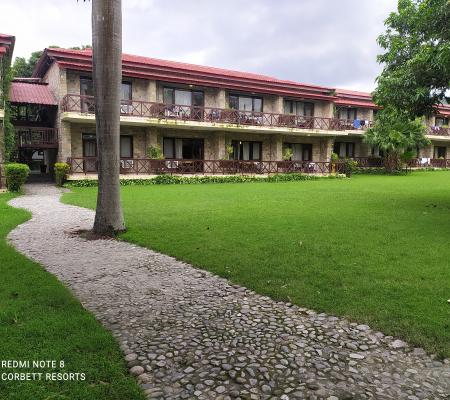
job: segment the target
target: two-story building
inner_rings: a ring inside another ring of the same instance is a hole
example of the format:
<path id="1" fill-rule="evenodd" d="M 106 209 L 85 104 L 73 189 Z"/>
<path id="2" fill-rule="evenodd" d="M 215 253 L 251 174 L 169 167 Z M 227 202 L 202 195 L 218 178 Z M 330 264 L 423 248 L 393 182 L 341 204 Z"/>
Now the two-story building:
<path id="1" fill-rule="evenodd" d="M 333 151 L 341 157 L 353 158 L 367 164 L 367 159 L 377 159 L 380 155 L 379 149 L 368 147 L 362 140 L 364 132 L 372 123 L 377 107 L 368 93 L 304 84 L 261 75 L 123 54 L 120 152 L 122 173 L 134 174 L 175 173 L 232 173 L 237 172 L 262 173 L 299 171 L 304 172 L 329 172 L 331 155 Z M 23 161 L 36 157 L 36 151 L 41 155 L 41 172 L 50 172 L 55 159 L 70 163 L 73 174 L 95 174 L 97 169 L 97 152 L 92 74 L 92 50 L 72 50 L 50 48 L 45 50 L 35 69 L 32 80 L 15 79 L 10 93 Z M 448 127 L 449 106 L 440 106 L 438 114 L 429 120 L 429 133 L 433 143 L 429 148 L 422 149 L 418 156 L 438 159 L 447 158 L 450 142 Z M 149 149 L 161 149 L 163 160 L 153 162 L 147 157 Z M 290 149 L 290 159 L 286 161 L 286 149 Z"/>
<path id="2" fill-rule="evenodd" d="M 215 161 L 215 167 L 219 168 L 217 161 L 232 160 L 254 162 L 283 161 L 283 148 L 292 148 L 292 161 L 307 162 L 310 170 L 321 169 L 320 163 L 327 163 L 333 150 L 343 157 L 361 157 L 369 155 L 366 147 L 361 142 L 362 133 L 373 121 L 373 111 L 377 108 L 367 93 L 353 92 L 277 79 L 266 76 L 123 54 L 121 142 L 122 171 L 135 172 L 137 160 L 145 157 L 150 146 L 161 148 L 165 160 L 174 160 L 165 164 L 174 169 L 194 168 L 193 172 L 208 172 L 207 162 Z M 46 83 L 61 106 L 54 124 L 59 133 L 58 160 L 70 162 L 74 172 L 96 172 L 95 108 L 91 73 L 92 67 L 92 54 L 90 50 L 80 50 L 46 49 L 36 68 L 33 76 Z M 204 161 L 194 165 L 192 161 Z"/>

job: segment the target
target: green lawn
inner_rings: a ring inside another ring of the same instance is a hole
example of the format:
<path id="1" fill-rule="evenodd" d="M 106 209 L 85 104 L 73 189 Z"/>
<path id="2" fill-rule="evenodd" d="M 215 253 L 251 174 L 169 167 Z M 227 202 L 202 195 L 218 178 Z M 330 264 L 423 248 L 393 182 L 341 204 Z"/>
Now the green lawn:
<path id="1" fill-rule="evenodd" d="M 0 374 L 14 372 L 77 372 L 86 374 L 86 380 L 77 382 L 50 381 L 7 382 L 0 377 L 0 399 L 5 400 L 140 400 L 145 399 L 134 379 L 128 375 L 122 355 L 115 340 L 71 294 L 54 276 L 48 273 L 39 265 L 22 256 L 6 243 L 5 238 L 9 231 L 29 218 L 29 213 L 9 207 L 5 203 L 14 196 L 0 193 L 0 360 L 47 360 L 64 361 L 67 366 L 63 369 L 33 369 L 15 370 L 0 368 Z"/>
<path id="2" fill-rule="evenodd" d="M 450 172 L 419 172 L 406 176 L 357 176 L 348 180 L 334 180 L 276 183 L 132 186 L 122 189 L 123 202 L 128 231 L 122 238 L 177 257 L 267 295 L 321 311 L 344 316 L 405 339 L 441 356 L 450 356 L 450 277 Z M 91 208 L 95 206 L 96 188 L 77 188 L 64 196 L 64 201 Z"/>

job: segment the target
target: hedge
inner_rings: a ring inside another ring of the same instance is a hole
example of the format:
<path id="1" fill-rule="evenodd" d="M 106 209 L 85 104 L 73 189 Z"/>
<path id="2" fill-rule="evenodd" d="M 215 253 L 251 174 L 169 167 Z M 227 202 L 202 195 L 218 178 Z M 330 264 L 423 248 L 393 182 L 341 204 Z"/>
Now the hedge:
<path id="1" fill-rule="evenodd" d="M 168 184 L 199 184 L 222 183 L 243 183 L 266 182 L 308 181 L 327 179 L 338 179 L 345 178 L 345 175 L 340 174 L 336 175 L 321 176 L 319 175 L 307 175 L 296 173 L 290 174 L 276 174 L 262 177 L 242 175 L 222 176 L 199 176 L 187 177 L 170 175 L 166 174 L 147 179 L 122 179 L 119 183 L 123 186 L 153 185 Z M 66 186 L 77 187 L 94 187 L 98 185 L 98 180 L 72 180 L 67 182 Z"/>
<path id="2" fill-rule="evenodd" d="M 5 165 L 5 169 L 6 185 L 8 190 L 12 192 L 18 192 L 26 181 L 27 178 L 30 172 L 30 169 L 28 165 L 19 163 L 10 163 Z"/>

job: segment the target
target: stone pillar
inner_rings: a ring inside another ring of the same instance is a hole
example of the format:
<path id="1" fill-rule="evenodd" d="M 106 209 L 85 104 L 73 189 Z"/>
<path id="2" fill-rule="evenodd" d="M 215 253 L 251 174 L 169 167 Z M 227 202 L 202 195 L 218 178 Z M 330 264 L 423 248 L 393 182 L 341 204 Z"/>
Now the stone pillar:
<path id="1" fill-rule="evenodd" d="M 149 102 L 158 102 L 157 90 L 157 86 L 156 81 L 152 80 L 150 80 L 149 82 L 148 80 L 147 94 L 147 98 Z"/>
<path id="2" fill-rule="evenodd" d="M 319 141 L 319 160 L 316 161 L 325 162 L 329 162 L 331 158 L 331 154 L 333 150 L 334 140 L 333 138 L 321 138 Z"/>
<path id="3" fill-rule="evenodd" d="M 224 89 L 219 89 L 218 93 L 217 94 L 216 105 L 217 103 L 217 108 L 227 108 L 226 95 L 226 93 Z"/>
<path id="4" fill-rule="evenodd" d="M 215 138 L 215 155 L 214 159 L 221 160 L 219 159 L 224 159 L 227 157 L 226 148 L 226 144 L 225 134 L 222 132 L 218 132 L 214 134 Z"/>
<path id="5" fill-rule="evenodd" d="M 71 134 L 71 126 L 70 122 L 63 121 L 59 124 L 58 147 L 58 162 L 67 162 L 67 158 L 72 157 Z"/>
<path id="6" fill-rule="evenodd" d="M 334 103 L 330 102 L 325 102 L 327 103 L 323 103 L 322 111 L 323 110 L 321 117 L 328 118 L 333 118 L 335 117 L 334 113 L 335 109 L 335 107 Z"/>
<path id="7" fill-rule="evenodd" d="M 282 135 L 272 135 L 269 145 L 270 145 L 270 151 L 269 153 L 270 157 L 270 161 L 281 161 L 282 159 L 283 143 L 283 139 Z"/>
<path id="8" fill-rule="evenodd" d="M 284 100 L 282 96 L 277 96 L 274 101 L 274 108 L 273 112 L 279 114 L 283 114 L 284 112 Z"/>

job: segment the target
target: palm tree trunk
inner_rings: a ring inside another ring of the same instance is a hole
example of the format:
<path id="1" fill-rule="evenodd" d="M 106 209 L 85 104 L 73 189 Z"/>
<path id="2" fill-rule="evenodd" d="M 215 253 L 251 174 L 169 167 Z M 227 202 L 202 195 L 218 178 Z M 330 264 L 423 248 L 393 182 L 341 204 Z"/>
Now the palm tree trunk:
<path id="1" fill-rule="evenodd" d="M 119 179 L 120 165 L 120 98 L 122 75 L 122 21 L 121 0 L 92 0 L 93 70 L 93 76 L 96 108 L 95 112 L 96 120 L 96 129 L 98 156 L 98 193 L 95 220 L 93 229 L 95 234 L 113 236 L 116 232 L 125 230 L 123 215 L 120 200 L 120 183 Z"/>

